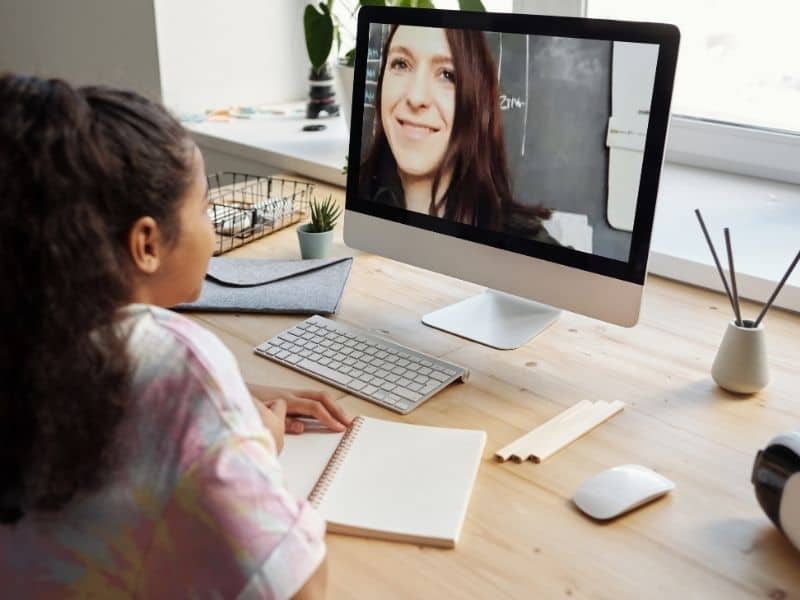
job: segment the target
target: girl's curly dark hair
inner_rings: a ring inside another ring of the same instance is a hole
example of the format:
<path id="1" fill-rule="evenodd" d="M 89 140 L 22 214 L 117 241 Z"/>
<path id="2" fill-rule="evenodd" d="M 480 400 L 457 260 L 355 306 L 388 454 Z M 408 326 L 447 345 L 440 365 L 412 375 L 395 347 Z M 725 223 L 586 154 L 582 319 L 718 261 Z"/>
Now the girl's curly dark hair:
<path id="1" fill-rule="evenodd" d="M 74 88 L 61 80 L 14 75 L 0 76 L 0 374 L 0 523 L 14 523 L 28 511 L 55 511 L 80 492 L 97 486 L 114 461 L 114 436 L 129 399 L 130 365 L 124 336 L 115 325 L 115 312 L 130 300 L 131 261 L 125 243 L 132 224 L 143 215 L 153 217 L 173 244 L 179 236 L 178 204 L 191 181 L 193 146 L 186 131 L 164 108 L 134 93 L 106 87 Z"/>

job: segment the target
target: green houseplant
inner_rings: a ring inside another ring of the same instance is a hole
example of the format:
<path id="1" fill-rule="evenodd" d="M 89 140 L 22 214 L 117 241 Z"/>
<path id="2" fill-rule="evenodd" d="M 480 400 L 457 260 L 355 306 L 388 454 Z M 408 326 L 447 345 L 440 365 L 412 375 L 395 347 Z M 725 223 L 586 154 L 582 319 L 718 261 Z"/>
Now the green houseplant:
<path id="1" fill-rule="evenodd" d="M 308 55 L 312 65 L 312 79 L 316 73 L 323 74 L 335 40 L 337 58 L 336 65 L 343 115 L 349 126 L 349 120 L 352 103 L 353 69 L 355 58 L 355 48 L 350 48 L 342 54 L 342 25 L 333 12 L 334 0 L 328 0 L 315 4 L 307 4 L 303 15 L 305 39 Z M 361 6 L 393 6 L 413 8 L 436 8 L 431 0 L 356 0 L 352 11 L 354 15 Z M 460 10 L 486 11 L 481 0 L 459 0 Z"/>
<path id="2" fill-rule="evenodd" d="M 325 258 L 330 252 L 333 235 L 333 230 L 341 213 L 341 209 L 330 194 L 328 197 L 322 200 L 316 198 L 312 199 L 310 204 L 311 222 L 300 225 L 297 230 L 302 259 Z"/>

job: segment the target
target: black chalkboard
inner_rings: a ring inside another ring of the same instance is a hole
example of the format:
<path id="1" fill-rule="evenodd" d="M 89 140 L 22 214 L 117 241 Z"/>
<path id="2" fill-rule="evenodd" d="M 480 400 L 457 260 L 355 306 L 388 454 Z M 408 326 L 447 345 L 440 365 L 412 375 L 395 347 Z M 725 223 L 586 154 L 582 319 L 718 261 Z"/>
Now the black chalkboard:
<path id="1" fill-rule="evenodd" d="M 610 228 L 606 219 L 608 184 L 608 149 L 606 145 L 606 132 L 611 109 L 611 77 L 612 41 L 488 32 L 486 36 L 497 63 L 507 156 L 515 198 L 519 203 L 541 204 L 559 211 L 586 214 L 593 229 L 594 252 L 626 261 L 631 234 Z"/>

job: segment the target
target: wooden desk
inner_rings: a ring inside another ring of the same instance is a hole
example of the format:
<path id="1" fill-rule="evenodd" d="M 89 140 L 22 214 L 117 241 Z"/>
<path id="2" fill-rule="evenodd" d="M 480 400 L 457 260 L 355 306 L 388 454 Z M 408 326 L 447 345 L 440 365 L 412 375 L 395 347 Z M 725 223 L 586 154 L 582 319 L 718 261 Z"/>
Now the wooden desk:
<path id="1" fill-rule="evenodd" d="M 675 598 L 796 597 L 800 590 L 800 555 L 766 518 L 755 500 L 749 473 L 756 453 L 773 435 L 797 428 L 800 415 L 800 317 L 773 309 L 766 320 L 772 381 L 761 394 L 738 398 L 715 387 L 709 369 L 731 311 L 724 296 L 658 278 L 649 278 L 640 325 L 628 330 L 569 313 L 527 346 L 511 352 L 496 351 L 422 325 L 423 313 L 477 293 L 477 286 L 375 256 L 360 253 L 356 258 L 337 318 L 471 368 L 470 383 L 451 386 L 405 418 L 329 387 L 349 412 L 421 424 L 484 429 L 489 438 L 461 538 L 456 550 L 441 550 L 329 534 L 331 598 Z M 590 522 L 569 501 L 581 481 L 606 468 L 626 463 L 643 463 L 673 480 L 678 486 L 668 497 L 605 526 Z M 493 451 L 584 398 L 626 401 L 624 412 L 539 465 L 494 462 Z M 264 384 L 324 388 L 323 384 L 252 354 L 253 346 L 302 319 L 293 316 L 203 315 L 195 317 L 220 336 L 237 356 L 246 379 Z M 296 236 L 293 227 L 233 252 L 230 256 L 299 258 Z M 342 244 L 340 231 L 333 251 L 337 256 L 354 253 Z M 745 302 L 746 314 L 756 314 L 756 306 Z M 342 191 L 319 185 L 318 193 Z"/>

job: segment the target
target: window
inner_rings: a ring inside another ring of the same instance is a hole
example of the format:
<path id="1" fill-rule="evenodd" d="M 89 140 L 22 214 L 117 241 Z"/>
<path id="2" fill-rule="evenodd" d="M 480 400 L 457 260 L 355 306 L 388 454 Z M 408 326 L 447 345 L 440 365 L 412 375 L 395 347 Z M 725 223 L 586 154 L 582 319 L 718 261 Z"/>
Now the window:
<path id="1" fill-rule="evenodd" d="M 587 17 L 667 22 L 676 24 L 681 30 L 682 38 L 672 106 L 673 120 L 667 158 L 674 161 L 800 183 L 797 165 L 800 158 L 800 70 L 797 62 L 800 46 L 795 29 L 800 13 L 800 4 L 793 0 L 765 0 L 757 5 L 741 0 L 711 0 L 701 3 L 689 0 L 587 0 Z"/>

